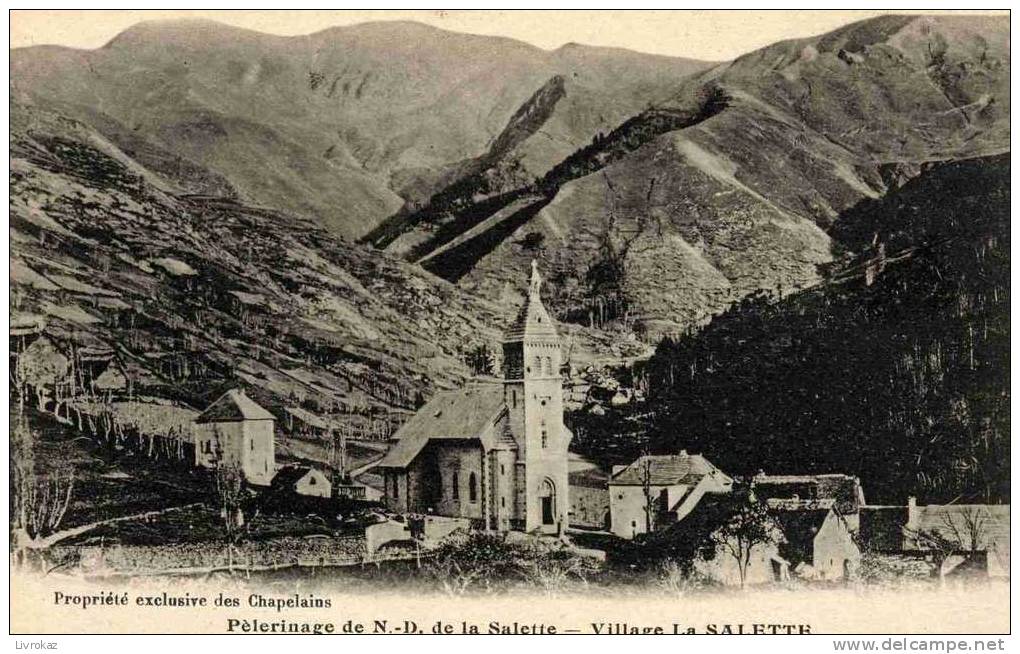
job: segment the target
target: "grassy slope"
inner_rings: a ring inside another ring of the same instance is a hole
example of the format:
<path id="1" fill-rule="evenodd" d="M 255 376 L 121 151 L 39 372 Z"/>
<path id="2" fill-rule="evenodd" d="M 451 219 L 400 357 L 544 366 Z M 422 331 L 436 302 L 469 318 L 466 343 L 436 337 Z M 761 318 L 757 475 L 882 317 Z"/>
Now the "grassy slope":
<path id="1" fill-rule="evenodd" d="M 535 173 L 652 100 L 667 94 L 684 74 L 705 67 L 701 62 L 581 47 L 548 52 L 514 40 L 447 32 L 415 23 L 385 22 L 334 28 L 306 36 L 278 37 L 204 21 L 148 22 L 132 27 L 98 50 L 84 51 L 45 47 L 12 50 L 12 90 L 16 98 L 59 110 L 86 121 L 127 149 L 144 140 L 146 150 L 162 150 L 197 167 L 193 177 L 223 177 L 244 201 L 315 218 L 335 233 L 356 238 L 399 209 L 404 199 L 430 192 L 451 165 L 480 155 L 526 100 L 555 74 L 566 76 L 577 91 L 535 145 L 521 145 L 520 159 Z"/>
<path id="2" fill-rule="evenodd" d="M 826 35 L 776 44 L 685 80 L 679 93 L 555 166 L 538 188 L 546 200 L 426 263 L 428 268 L 485 297 L 499 297 L 505 286 L 499 271 L 538 258 L 554 275 L 554 308 L 559 319 L 647 331 L 650 337 L 695 326 L 759 287 L 786 292 L 818 282 L 817 266 L 832 259 L 834 246 L 828 232 L 841 213 L 861 201 L 885 193 L 892 177 L 915 174 L 923 161 L 997 153 L 1008 147 L 1008 24 L 1000 18 L 888 17 L 855 24 Z M 421 231 L 435 248 L 456 235 L 445 235 L 448 224 L 470 229 L 506 207 L 514 196 L 452 205 L 452 214 Z M 693 116 L 710 93 L 721 93 L 725 107 L 693 121 L 657 119 L 672 112 Z"/>
<path id="3" fill-rule="evenodd" d="M 465 361 L 472 347 L 495 340 L 502 312 L 413 267 L 338 240 L 306 220 L 222 200 L 193 199 L 173 194 L 174 187 L 147 171 L 85 125 L 38 109 L 13 105 L 11 219 L 14 313 L 46 315 L 47 333 L 65 347 L 106 346 L 146 384 L 145 392 L 200 407 L 227 387 L 240 384 L 275 411 L 285 404 L 304 404 L 314 410 L 325 410 L 334 400 L 356 420 L 385 419 L 391 408 L 411 408 L 438 385 L 456 384 L 468 373 Z M 59 289 L 47 281 L 55 277 L 71 289 Z"/>

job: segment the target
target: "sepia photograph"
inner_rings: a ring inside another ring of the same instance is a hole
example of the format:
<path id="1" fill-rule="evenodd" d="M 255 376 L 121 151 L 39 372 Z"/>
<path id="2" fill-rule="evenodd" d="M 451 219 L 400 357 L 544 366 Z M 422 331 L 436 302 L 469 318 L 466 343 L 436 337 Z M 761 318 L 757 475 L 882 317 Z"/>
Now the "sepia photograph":
<path id="1" fill-rule="evenodd" d="M 9 634 L 511 634 L 668 635 L 1010 634 L 1010 18 L 1009 11 L 755 10 L 22 10 L 9 12 Z M 916 649 L 876 638 L 844 649 Z M 968 649 L 1004 649 L 986 637 Z"/>

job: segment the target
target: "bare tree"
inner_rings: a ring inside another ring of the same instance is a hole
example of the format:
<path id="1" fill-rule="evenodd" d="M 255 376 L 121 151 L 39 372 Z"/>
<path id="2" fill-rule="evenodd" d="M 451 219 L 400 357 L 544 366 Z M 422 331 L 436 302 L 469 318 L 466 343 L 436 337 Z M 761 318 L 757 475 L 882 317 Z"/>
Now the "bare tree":
<path id="1" fill-rule="evenodd" d="M 978 552 L 986 544 L 987 528 L 989 517 L 987 510 L 977 507 L 969 507 L 955 513 L 948 511 L 942 515 L 942 528 L 940 532 L 957 544 L 957 549 L 968 552 L 972 555 Z"/>
<path id="2" fill-rule="evenodd" d="M 35 392 L 38 409 L 42 411 L 46 410 L 47 395 L 52 392 L 53 398 L 57 400 L 57 387 L 69 372 L 70 362 L 47 338 L 40 338 L 28 346 L 19 356 L 16 367 L 16 372 L 19 383 L 29 385 Z"/>
<path id="3" fill-rule="evenodd" d="M 20 416 L 11 434 L 10 453 L 11 485 L 11 530 L 10 534 L 15 564 L 21 566 L 29 564 L 29 552 L 44 549 L 52 543 L 70 503 L 76 478 L 72 466 L 57 466 L 47 474 L 40 474 L 36 466 L 35 447 L 38 435 L 30 429 L 24 416 Z"/>
<path id="4" fill-rule="evenodd" d="M 964 553 L 971 558 L 986 546 L 987 529 L 989 517 L 987 511 L 977 507 L 970 507 L 956 512 L 948 511 L 943 514 L 939 526 L 928 529 L 904 529 L 905 533 L 915 541 L 919 547 L 929 552 L 932 558 L 932 575 L 943 581 L 945 573 L 944 564 L 949 557 L 957 553 Z"/>
<path id="5" fill-rule="evenodd" d="M 228 550 L 228 568 L 232 570 L 234 563 L 234 551 L 242 536 L 245 523 L 243 508 L 246 493 L 244 485 L 243 472 L 239 466 L 229 461 L 225 461 L 221 459 L 218 463 L 214 473 L 217 502 L 220 509 L 220 514 L 224 524 Z"/>
<path id="6" fill-rule="evenodd" d="M 931 575 L 939 578 L 940 583 L 944 582 L 944 563 L 959 547 L 958 543 L 942 534 L 938 529 L 924 530 L 905 530 L 906 534 L 913 538 L 919 547 L 928 552 L 932 558 L 932 566 Z"/>
<path id="7" fill-rule="evenodd" d="M 646 533 L 651 533 L 655 527 L 655 519 L 657 512 L 657 496 L 653 495 L 651 486 L 652 473 L 652 460 L 646 456 L 641 466 L 642 484 L 645 503 L 644 510 L 646 518 Z"/>
<path id="8" fill-rule="evenodd" d="M 735 490 L 730 494 L 726 509 L 729 515 L 718 529 L 712 535 L 712 539 L 716 546 L 735 560 L 737 565 L 741 589 L 746 586 L 748 569 L 755 549 L 762 545 L 778 541 L 782 537 L 779 528 L 765 503 L 760 501 L 749 490 Z"/>

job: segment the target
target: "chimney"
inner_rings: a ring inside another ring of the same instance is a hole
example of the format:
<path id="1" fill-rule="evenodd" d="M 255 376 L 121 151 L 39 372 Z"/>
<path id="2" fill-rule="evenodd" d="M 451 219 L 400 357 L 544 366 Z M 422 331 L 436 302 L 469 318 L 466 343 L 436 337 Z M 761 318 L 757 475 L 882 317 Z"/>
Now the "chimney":
<path id="1" fill-rule="evenodd" d="M 917 501 L 915 496 L 909 496 L 907 503 L 907 518 L 906 529 L 913 531 L 918 529 L 920 525 L 920 516 L 918 508 Z"/>

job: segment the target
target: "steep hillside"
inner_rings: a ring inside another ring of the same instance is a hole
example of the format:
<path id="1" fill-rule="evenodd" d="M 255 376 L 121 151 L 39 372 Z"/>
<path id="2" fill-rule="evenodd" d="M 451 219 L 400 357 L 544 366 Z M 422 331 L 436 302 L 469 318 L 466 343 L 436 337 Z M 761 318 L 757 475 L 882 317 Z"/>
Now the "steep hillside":
<path id="1" fill-rule="evenodd" d="M 126 151 L 160 153 L 158 167 L 187 181 L 194 193 L 222 193 L 226 188 L 205 178 L 224 179 L 241 200 L 314 218 L 335 233 L 359 238 L 408 202 L 414 204 L 478 166 L 470 161 L 493 152 L 512 157 L 524 175 L 537 176 L 567 154 L 654 101 L 671 95 L 683 77 L 706 66 L 700 62 L 578 46 L 548 52 L 514 40 L 447 32 L 415 23 L 387 22 L 332 28 L 303 37 L 277 37 L 203 21 L 139 23 L 96 51 L 41 47 L 12 50 L 11 87 L 16 100 L 60 111 L 88 123 Z M 564 80 L 564 97 L 509 141 L 499 134 L 516 131 L 528 101 L 554 78 Z"/>
<path id="2" fill-rule="evenodd" d="M 308 220 L 223 199 L 177 195 L 173 184 L 152 173 L 82 122 L 12 103 L 10 202 L 12 324 L 29 330 L 42 326 L 38 356 L 53 348 L 91 380 L 107 372 L 110 379 L 124 378 L 133 397 L 198 409 L 229 387 L 240 385 L 282 418 L 285 405 L 321 414 L 336 413 L 342 425 L 384 433 L 437 388 L 457 384 L 470 374 L 469 360 L 476 348 L 493 343 L 507 317 L 504 312 L 409 264 L 345 243 Z M 60 381 L 55 392 L 67 392 Z"/>
<path id="3" fill-rule="evenodd" d="M 866 199 L 876 199 L 915 174 L 922 162 L 999 153 L 1009 147 L 1009 28 L 1007 18 L 891 16 L 860 22 L 819 37 L 776 44 L 687 79 L 675 95 L 607 132 L 550 169 L 540 180 L 511 190 L 479 183 L 435 195 L 417 214 L 402 220 L 411 229 L 400 238 L 413 247 L 397 249 L 436 273 L 486 297 L 497 298 L 507 289 L 499 272 L 538 257 L 552 274 L 553 307 L 559 319 L 636 333 L 649 341 L 693 327 L 759 288 L 785 293 L 820 282 L 818 268 L 842 253 L 830 236 L 840 214 Z"/>
<path id="4" fill-rule="evenodd" d="M 921 502 L 1009 501 L 1010 303 L 1010 167 L 1007 155 L 927 165 L 920 175 L 880 200 L 863 202 L 839 216 L 837 236 L 861 253 L 834 263 L 826 284 L 785 298 L 766 293 L 747 298 L 713 320 L 702 332 L 661 344 L 649 367 L 650 405 L 657 407 L 652 432 L 658 448 L 700 450 L 728 473 L 751 474 L 763 468 L 772 473 L 849 473 L 861 476 L 872 503 L 902 503 L 908 495 L 920 495 Z"/>

